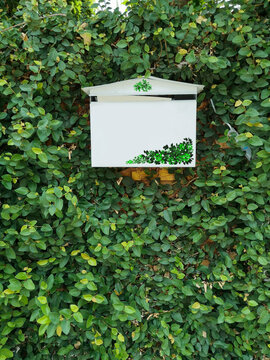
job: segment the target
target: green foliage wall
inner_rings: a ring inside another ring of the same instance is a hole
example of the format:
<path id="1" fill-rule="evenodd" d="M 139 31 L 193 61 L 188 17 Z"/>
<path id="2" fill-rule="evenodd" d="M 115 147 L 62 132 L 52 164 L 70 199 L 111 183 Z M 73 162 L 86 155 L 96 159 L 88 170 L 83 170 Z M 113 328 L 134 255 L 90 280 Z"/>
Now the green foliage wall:
<path id="1" fill-rule="evenodd" d="M 128 15 L 93 7 L 92 11 L 75 13 L 64 1 L 21 1 L 11 16 L 8 8 L 2 6 L 0 28 L 0 127 L 1 135 L 0 176 L 1 214 L 0 249 L 0 359 L 79 359 L 110 360 L 203 359 L 212 360 L 235 359 L 270 359 L 270 332 L 269 174 L 270 166 L 269 117 L 269 1 L 239 0 L 236 8 L 229 2 L 218 5 L 183 5 L 163 0 L 130 1 Z M 205 84 L 205 90 L 198 98 L 197 167 L 173 170 L 177 180 L 174 186 L 161 186 L 157 180 L 146 186 L 127 178 L 121 179 L 117 169 L 93 169 L 90 164 L 89 121 L 88 99 L 80 88 L 149 74 L 174 80 Z M 230 123 L 239 133 L 236 139 L 229 135 L 224 121 Z M 250 146 L 253 158 L 248 162 L 241 147 Z M 211 97 L 214 101 L 217 115 L 209 104 Z"/>

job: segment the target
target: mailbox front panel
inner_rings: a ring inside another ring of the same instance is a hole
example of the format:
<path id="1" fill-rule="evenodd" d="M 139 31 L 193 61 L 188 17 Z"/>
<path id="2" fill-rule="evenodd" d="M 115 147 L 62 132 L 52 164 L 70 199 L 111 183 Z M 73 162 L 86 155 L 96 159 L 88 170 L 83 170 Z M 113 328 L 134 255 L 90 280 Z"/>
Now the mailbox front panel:
<path id="1" fill-rule="evenodd" d="M 91 102 L 90 107 L 92 167 L 195 167 L 196 141 L 196 100 L 172 100 L 174 101 L 134 102 Z"/>

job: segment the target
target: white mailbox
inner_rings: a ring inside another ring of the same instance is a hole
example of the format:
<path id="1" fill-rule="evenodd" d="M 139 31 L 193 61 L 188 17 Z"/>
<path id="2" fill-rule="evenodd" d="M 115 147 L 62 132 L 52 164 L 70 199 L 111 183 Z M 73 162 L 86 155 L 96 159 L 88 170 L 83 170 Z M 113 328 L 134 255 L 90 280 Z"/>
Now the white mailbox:
<path id="1" fill-rule="evenodd" d="M 93 167 L 194 167 L 196 152 L 196 119 L 197 95 L 205 86 L 162 79 L 151 76 L 147 78 L 138 78 L 102 85 L 83 88 L 82 90 L 90 96 L 91 151 L 91 162 Z"/>

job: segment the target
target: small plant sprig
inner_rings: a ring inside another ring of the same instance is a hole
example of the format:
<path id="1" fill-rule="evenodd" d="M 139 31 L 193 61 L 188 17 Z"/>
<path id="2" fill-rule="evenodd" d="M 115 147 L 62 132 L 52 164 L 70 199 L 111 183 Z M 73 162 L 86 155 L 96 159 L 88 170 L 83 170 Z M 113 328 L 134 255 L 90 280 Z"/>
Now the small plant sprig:
<path id="1" fill-rule="evenodd" d="M 141 81 L 135 84 L 134 87 L 135 90 L 140 92 L 141 91 L 147 92 L 148 91 L 152 89 L 152 87 L 150 83 L 144 79 L 144 80 Z"/>

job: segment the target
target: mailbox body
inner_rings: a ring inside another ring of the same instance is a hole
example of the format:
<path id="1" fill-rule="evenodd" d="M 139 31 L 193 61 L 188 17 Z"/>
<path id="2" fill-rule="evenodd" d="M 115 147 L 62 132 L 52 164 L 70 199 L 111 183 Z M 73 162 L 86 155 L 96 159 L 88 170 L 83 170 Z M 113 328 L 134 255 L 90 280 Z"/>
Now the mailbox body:
<path id="1" fill-rule="evenodd" d="M 197 93 L 202 90 L 203 86 L 190 84 L 150 77 L 146 80 L 152 88 L 146 92 L 135 90 L 134 85 L 141 81 L 141 78 L 133 79 L 110 84 L 91 87 L 82 89 L 90 96 L 91 151 L 91 163 L 93 167 L 194 167 L 196 160 L 196 123 Z"/>

